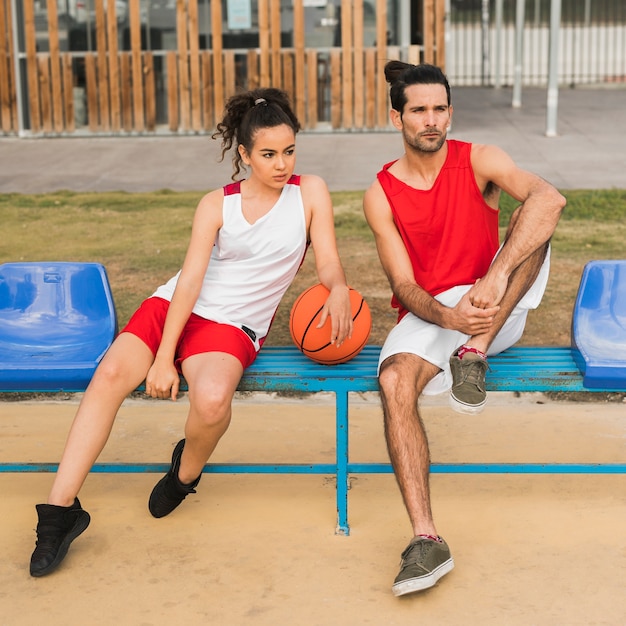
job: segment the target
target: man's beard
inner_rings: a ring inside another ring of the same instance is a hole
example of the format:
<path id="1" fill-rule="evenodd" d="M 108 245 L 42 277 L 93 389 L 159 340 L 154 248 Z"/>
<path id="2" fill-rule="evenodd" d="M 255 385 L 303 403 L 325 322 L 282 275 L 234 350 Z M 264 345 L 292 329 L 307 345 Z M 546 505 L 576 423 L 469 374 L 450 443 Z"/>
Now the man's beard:
<path id="1" fill-rule="evenodd" d="M 433 153 L 439 151 L 446 141 L 446 134 L 439 131 L 430 130 L 422 134 L 431 134 L 435 132 L 439 133 L 439 138 L 436 140 L 422 140 L 420 136 L 421 134 L 411 137 L 404 132 L 404 138 L 407 144 L 414 152 L 429 153 Z"/>

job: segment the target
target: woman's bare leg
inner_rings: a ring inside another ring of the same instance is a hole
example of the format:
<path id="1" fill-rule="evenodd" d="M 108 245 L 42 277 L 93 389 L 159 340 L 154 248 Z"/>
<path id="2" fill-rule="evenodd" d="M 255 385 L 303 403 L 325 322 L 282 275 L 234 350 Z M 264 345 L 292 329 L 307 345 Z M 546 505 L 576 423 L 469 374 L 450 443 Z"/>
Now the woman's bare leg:
<path id="1" fill-rule="evenodd" d="M 167 473 L 154 487 L 149 498 L 148 507 L 154 517 L 161 518 L 169 514 L 180 505 L 190 492 L 194 494 L 206 462 L 230 423 L 232 399 L 244 369 L 238 359 L 229 354 L 214 352 L 195 355 L 183 361 L 183 373 L 188 383 L 190 407 L 185 429 L 185 439 L 179 442 L 172 455 L 172 463 Z"/>
<path id="2" fill-rule="evenodd" d="M 189 483 L 198 477 L 217 444 L 229 425 L 231 417 L 231 404 L 235 392 L 243 373 L 243 368 L 239 360 L 230 354 L 215 352 L 192 356 L 183 362 L 183 373 L 188 383 L 189 389 L 190 410 L 185 427 L 185 446 L 182 454 L 179 477 L 182 483 Z"/>
<path id="3" fill-rule="evenodd" d="M 120 406 L 129 393 L 135 389 L 144 379 L 153 361 L 152 352 L 139 338 L 130 333 L 122 333 L 116 339 L 100 363 L 91 381 L 79 406 L 68 436 L 60 464 L 47 502 L 54 505 L 65 506 L 72 505 L 90 470 L 107 442 L 116 416 Z"/>

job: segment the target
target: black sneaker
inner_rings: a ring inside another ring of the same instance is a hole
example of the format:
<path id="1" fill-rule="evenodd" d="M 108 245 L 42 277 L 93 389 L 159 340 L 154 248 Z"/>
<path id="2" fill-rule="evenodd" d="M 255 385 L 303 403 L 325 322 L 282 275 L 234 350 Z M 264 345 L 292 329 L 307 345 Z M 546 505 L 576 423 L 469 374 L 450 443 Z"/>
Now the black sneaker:
<path id="1" fill-rule="evenodd" d="M 31 557 L 30 566 L 30 576 L 39 577 L 49 574 L 57 568 L 65 557 L 72 541 L 80 535 L 88 526 L 90 522 L 90 515 L 82 509 L 77 497 L 72 505 L 67 507 L 45 504 L 36 505 L 38 518 L 36 547 Z"/>
<path id="2" fill-rule="evenodd" d="M 168 472 L 155 486 L 150 496 L 148 506 L 151 514 L 156 518 L 160 518 L 166 516 L 179 506 L 186 496 L 192 493 L 196 493 L 195 488 L 198 484 L 201 477 L 201 473 L 191 484 L 184 484 L 179 481 L 178 474 L 182 453 L 185 443 L 185 439 L 182 439 L 176 446 L 173 452 L 171 466 Z"/>
<path id="3" fill-rule="evenodd" d="M 392 591 L 395 596 L 399 596 L 427 589 L 435 585 L 440 578 L 451 571 L 454 567 L 454 562 L 451 556 L 449 548 L 445 541 L 440 536 L 437 540 L 421 536 L 413 538 L 402 554 L 401 569 L 393 584 Z"/>

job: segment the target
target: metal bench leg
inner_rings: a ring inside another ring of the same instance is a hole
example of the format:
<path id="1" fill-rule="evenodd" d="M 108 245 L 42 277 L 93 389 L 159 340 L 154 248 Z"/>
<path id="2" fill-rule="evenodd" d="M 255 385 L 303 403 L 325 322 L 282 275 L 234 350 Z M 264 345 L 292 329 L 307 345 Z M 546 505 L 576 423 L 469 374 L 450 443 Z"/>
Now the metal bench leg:
<path id="1" fill-rule="evenodd" d="M 349 423 L 348 418 L 348 391 L 336 391 L 336 494 L 338 522 L 335 534 L 348 535 L 350 531 L 348 523 L 348 479 L 349 437 L 348 427 Z"/>

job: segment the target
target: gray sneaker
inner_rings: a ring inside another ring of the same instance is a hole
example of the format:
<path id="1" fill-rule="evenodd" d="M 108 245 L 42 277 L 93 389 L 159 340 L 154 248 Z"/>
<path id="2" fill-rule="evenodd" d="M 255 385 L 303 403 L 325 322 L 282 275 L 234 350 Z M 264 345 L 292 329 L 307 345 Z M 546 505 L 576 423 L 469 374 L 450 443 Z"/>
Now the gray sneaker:
<path id="1" fill-rule="evenodd" d="M 450 365 L 453 381 L 450 396 L 450 404 L 453 409 L 459 412 L 469 414 L 476 414 L 482 411 L 486 402 L 485 376 L 489 368 L 487 360 L 472 352 L 466 352 L 461 360 L 457 355 L 458 350 L 450 358 Z"/>
<path id="2" fill-rule="evenodd" d="M 454 563 L 448 545 L 440 538 L 441 542 L 424 537 L 418 536 L 413 538 L 402 554 L 401 569 L 392 586 L 392 591 L 395 596 L 399 596 L 427 589 L 435 585 L 438 580 L 454 568 Z"/>

